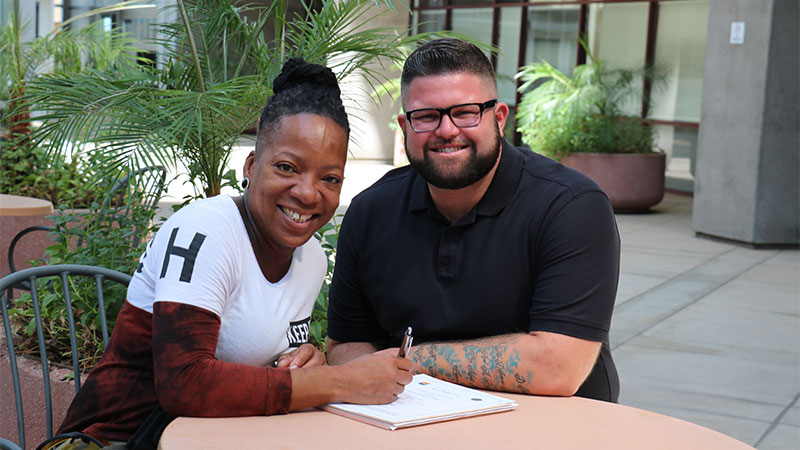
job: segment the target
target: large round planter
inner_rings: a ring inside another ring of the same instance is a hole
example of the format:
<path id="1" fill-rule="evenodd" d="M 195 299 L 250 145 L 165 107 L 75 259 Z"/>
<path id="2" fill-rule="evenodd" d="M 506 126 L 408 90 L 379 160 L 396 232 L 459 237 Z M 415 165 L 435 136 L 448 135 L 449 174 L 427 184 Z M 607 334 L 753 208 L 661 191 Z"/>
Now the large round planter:
<path id="1" fill-rule="evenodd" d="M 607 195 L 615 212 L 619 213 L 646 212 L 661 201 L 664 194 L 666 157 L 664 153 L 640 154 L 627 154 L 573 153 L 561 159 L 561 163 L 579 171 L 590 177 Z"/>

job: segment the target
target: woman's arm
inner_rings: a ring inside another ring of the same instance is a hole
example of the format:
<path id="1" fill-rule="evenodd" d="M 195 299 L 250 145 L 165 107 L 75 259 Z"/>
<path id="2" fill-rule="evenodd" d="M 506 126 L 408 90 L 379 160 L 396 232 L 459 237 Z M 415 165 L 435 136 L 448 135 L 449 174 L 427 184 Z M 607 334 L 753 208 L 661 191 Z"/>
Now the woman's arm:
<path id="1" fill-rule="evenodd" d="M 342 366 L 315 366 L 311 364 L 295 369 L 251 366 L 216 360 L 215 354 L 220 322 L 219 318 L 209 311 L 195 306 L 172 302 L 156 302 L 153 311 L 153 350 L 156 392 L 160 404 L 168 412 L 178 415 L 204 417 L 217 417 L 279 414 L 332 402 L 371 403 L 387 403 L 393 400 L 411 380 L 411 362 L 405 359 L 383 355 L 369 355 Z"/>

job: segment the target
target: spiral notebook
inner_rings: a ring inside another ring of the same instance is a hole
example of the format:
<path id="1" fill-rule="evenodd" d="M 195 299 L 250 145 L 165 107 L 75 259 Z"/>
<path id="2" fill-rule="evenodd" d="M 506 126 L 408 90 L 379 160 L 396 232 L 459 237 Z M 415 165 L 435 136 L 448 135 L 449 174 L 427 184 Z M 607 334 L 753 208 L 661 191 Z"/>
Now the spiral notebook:
<path id="1" fill-rule="evenodd" d="M 382 405 L 362 405 L 339 403 L 332 403 L 321 406 L 321 409 L 389 430 L 493 413 L 511 410 L 519 406 L 516 402 L 499 396 L 434 378 L 424 374 L 417 374 L 399 397 L 393 403 Z"/>

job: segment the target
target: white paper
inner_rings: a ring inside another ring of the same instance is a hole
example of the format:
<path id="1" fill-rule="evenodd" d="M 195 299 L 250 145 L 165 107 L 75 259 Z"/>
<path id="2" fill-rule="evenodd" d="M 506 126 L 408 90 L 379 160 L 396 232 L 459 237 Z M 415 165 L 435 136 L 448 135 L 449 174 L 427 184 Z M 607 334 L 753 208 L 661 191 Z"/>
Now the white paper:
<path id="1" fill-rule="evenodd" d="M 515 408 L 518 403 L 501 397 L 434 378 L 424 374 L 417 374 L 396 401 L 383 405 L 362 405 L 335 403 L 321 407 L 329 411 L 386 428 L 392 429 L 457 418 L 503 411 Z"/>

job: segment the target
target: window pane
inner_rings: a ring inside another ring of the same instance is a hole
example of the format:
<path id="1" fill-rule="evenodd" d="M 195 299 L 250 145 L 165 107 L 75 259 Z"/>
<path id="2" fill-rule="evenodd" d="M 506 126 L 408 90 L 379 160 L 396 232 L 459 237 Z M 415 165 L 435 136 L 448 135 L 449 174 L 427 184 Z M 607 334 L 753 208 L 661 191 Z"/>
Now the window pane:
<path id="1" fill-rule="evenodd" d="M 522 8 L 500 8 L 499 38 L 498 45 L 500 50 L 498 54 L 496 67 L 498 88 L 498 100 L 513 106 L 516 102 L 516 83 L 514 76 L 518 69 L 518 59 L 520 32 L 520 27 Z"/>
<path id="2" fill-rule="evenodd" d="M 662 2 L 660 8 L 655 55 L 656 61 L 665 65 L 669 70 L 669 82 L 660 89 L 654 90 L 651 95 L 652 105 L 650 117 L 661 120 L 699 122 L 702 93 L 702 84 L 704 67 L 709 4 L 708 0 L 674 2 Z"/>
<path id="3" fill-rule="evenodd" d="M 425 11 L 419 11 L 414 17 L 418 17 L 417 28 L 417 33 L 440 31 L 445 29 L 445 10 L 427 10 Z"/>
<path id="4" fill-rule="evenodd" d="M 461 5 L 465 6 L 482 5 L 489 5 L 493 4 L 493 0 L 450 0 L 450 5 L 457 6 L 461 6 Z M 488 12 L 491 14 L 491 11 Z"/>
<path id="5" fill-rule="evenodd" d="M 593 55 L 605 61 L 610 68 L 629 68 L 642 67 L 645 61 L 647 28 L 648 3 L 616 3 L 614 4 L 591 4 L 589 10 L 589 21 L 588 26 L 589 46 Z M 631 100 L 624 105 L 622 109 L 624 113 L 632 115 L 639 115 L 641 111 L 641 98 Z M 634 82 L 634 88 L 641 90 L 642 82 L 639 80 Z"/>
<path id="6" fill-rule="evenodd" d="M 573 71 L 577 58 L 577 38 L 579 30 L 579 6 L 551 6 L 547 7 L 534 7 L 528 9 L 528 41 L 526 47 L 525 64 L 544 60 L 568 75 Z"/>
<path id="7" fill-rule="evenodd" d="M 463 8 L 452 10 L 452 31 L 474 38 L 486 44 L 491 44 L 492 20 L 492 8 Z"/>
<path id="8" fill-rule="evenodd" d="M 693 191 L 698 132 L 698 128 L 667 125 L 658 125 L 654 126 L 657 135 L 656 145 L 666 152 L 667 158 L 666 179 L 665 184 L 668 189 L 672 189 L 689 192 Z"/>
<path id="9" fill-rule="evenodd" d="M 445 4 L 445 0 L 419 0 L 418 5 L 420 7 L 443 7 Z"/>

